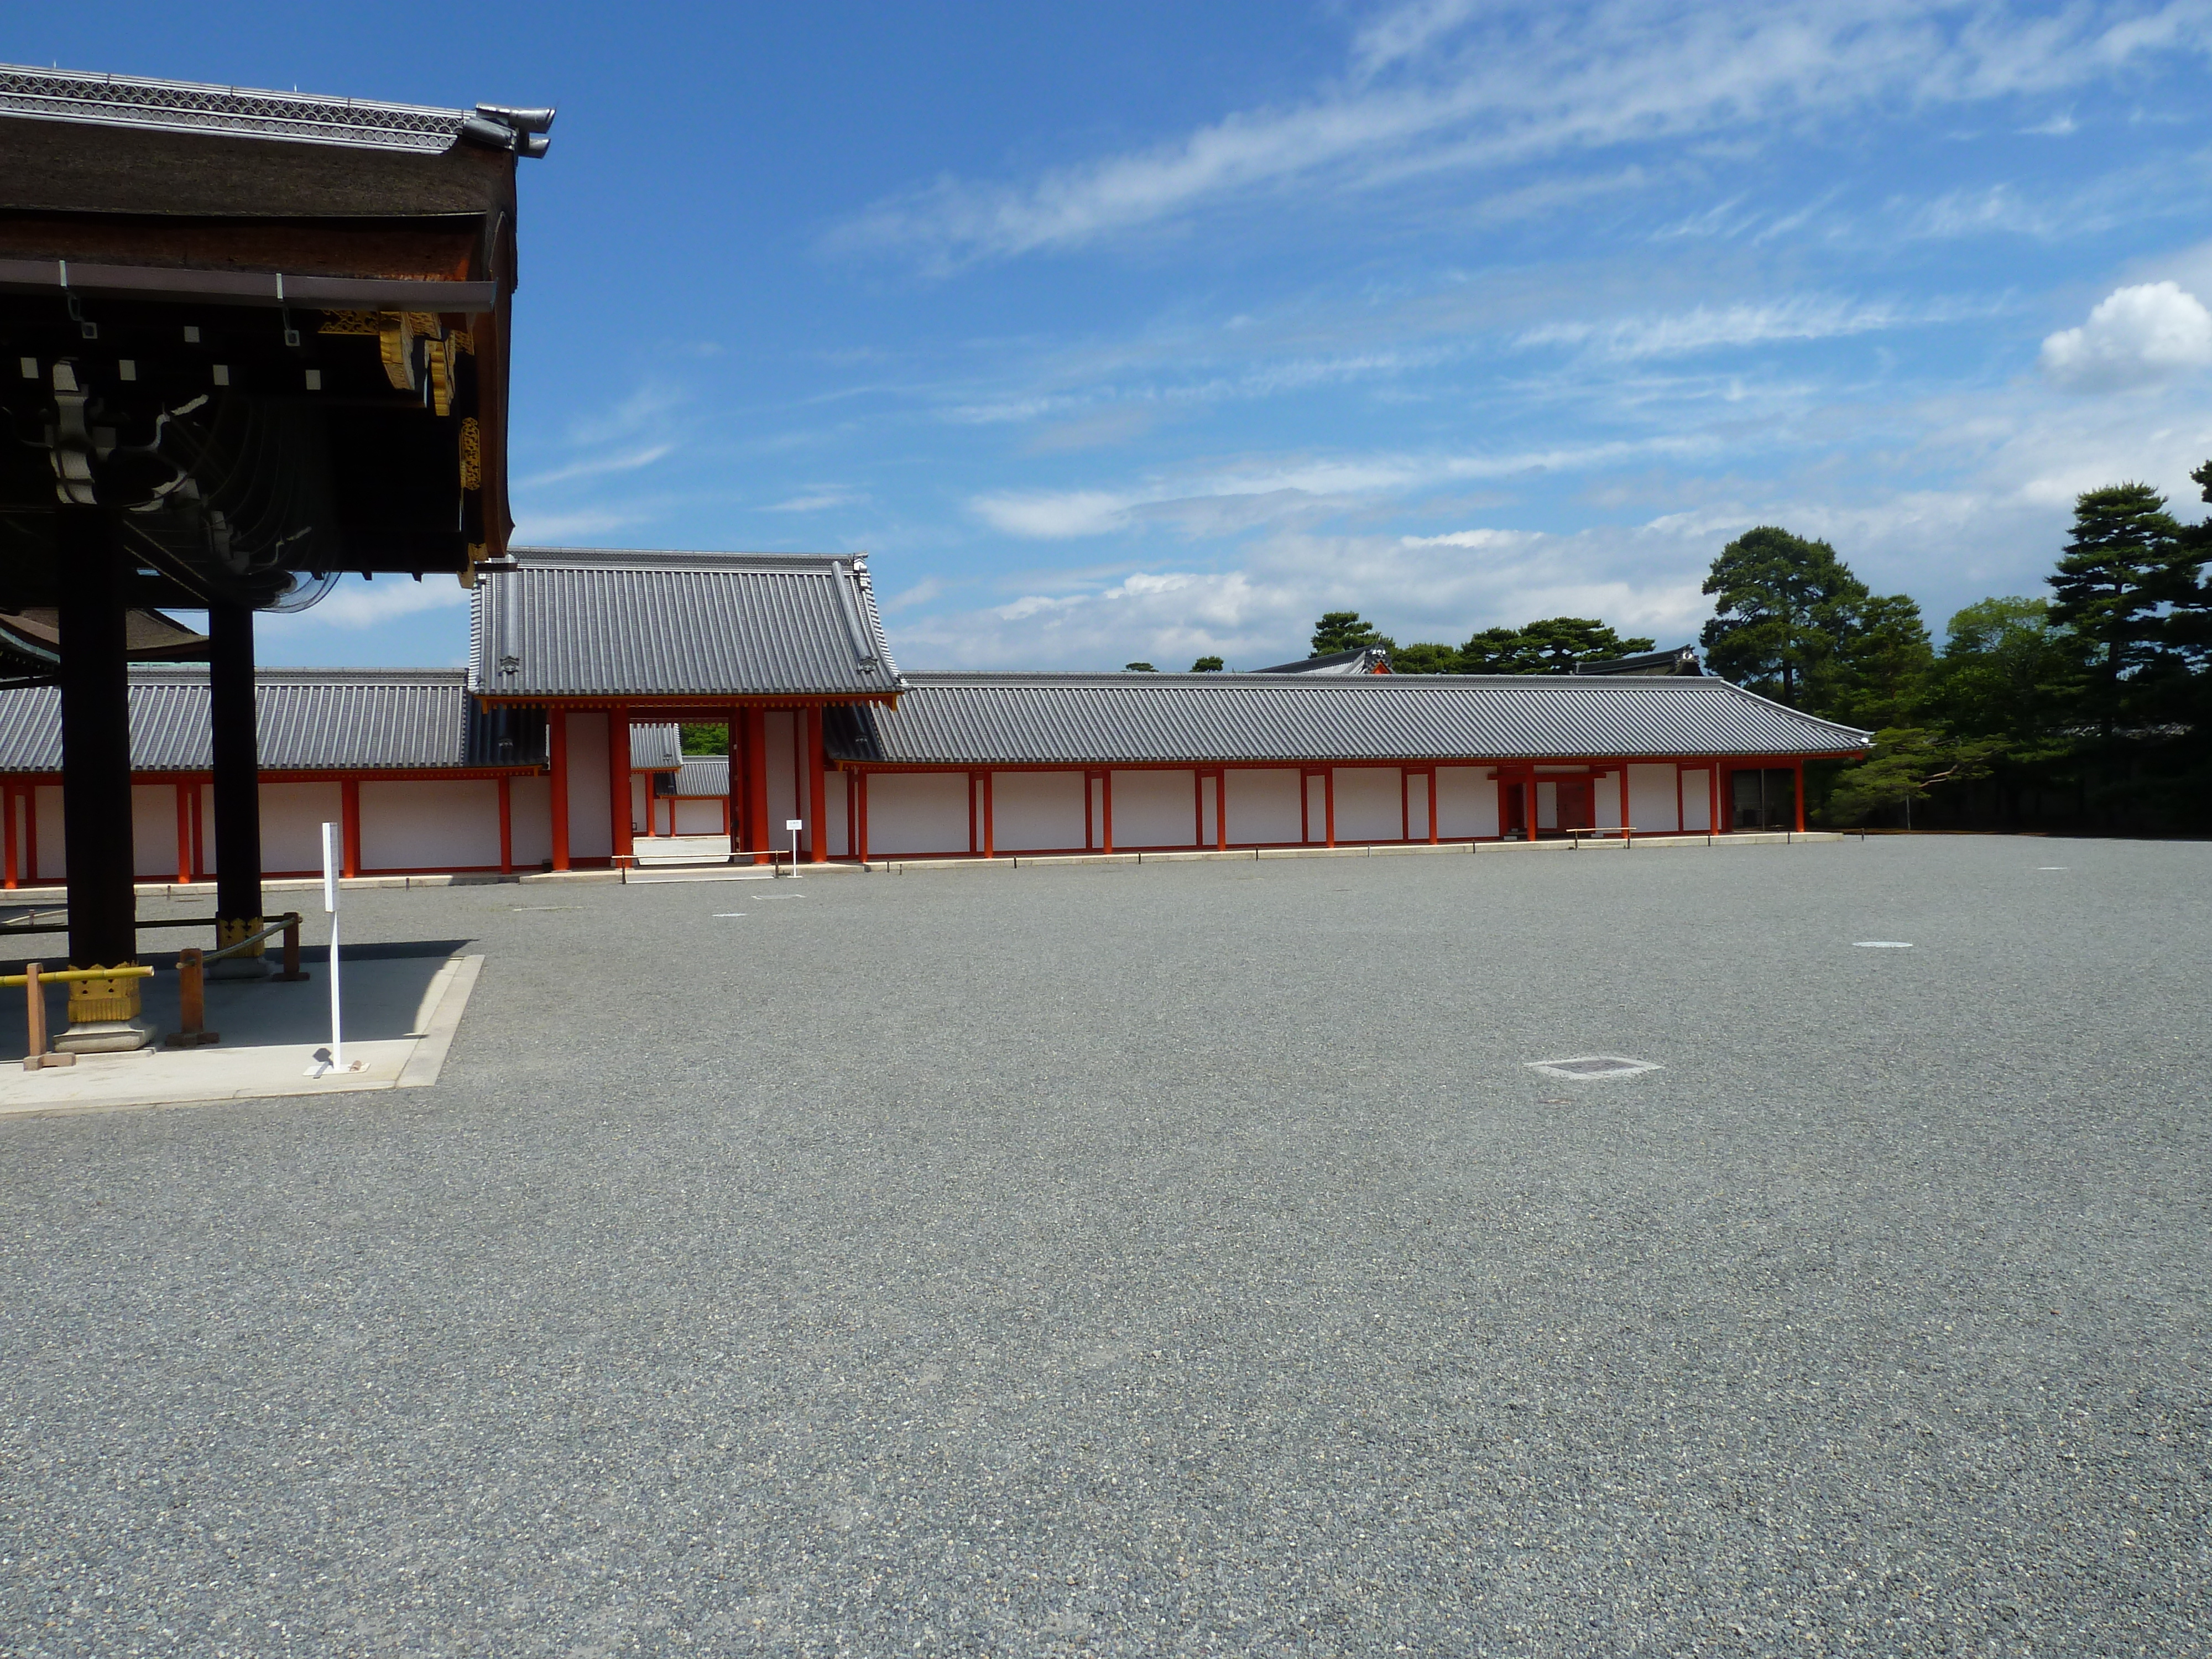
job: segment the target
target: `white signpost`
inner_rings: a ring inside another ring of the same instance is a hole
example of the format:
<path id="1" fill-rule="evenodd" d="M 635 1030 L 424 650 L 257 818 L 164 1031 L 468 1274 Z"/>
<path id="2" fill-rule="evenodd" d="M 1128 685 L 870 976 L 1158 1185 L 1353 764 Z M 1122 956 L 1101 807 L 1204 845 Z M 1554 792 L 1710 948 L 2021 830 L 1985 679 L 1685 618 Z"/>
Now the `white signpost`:
<path id="1" fill-rule="evenodd" d="M 797 818 L 786 820 L 786 827 L 790 835 L 793 866 L 792 875 L 796 878 L 799 874 L 799 836 L 804 822 Z"/>
<path id="2" fill-rule="evenodd" d="M 339 870 L 342 830 L 337 823 L 325 823 L 321 825 L 324 871 L 324 907 L 329 920 L 328 973 L 330 984 L 331 1038 L 328 1058 L 308 1073 L 316 1078 L 327 1072 L 348 1070 L 343 1055 L 340 966 Z"/>

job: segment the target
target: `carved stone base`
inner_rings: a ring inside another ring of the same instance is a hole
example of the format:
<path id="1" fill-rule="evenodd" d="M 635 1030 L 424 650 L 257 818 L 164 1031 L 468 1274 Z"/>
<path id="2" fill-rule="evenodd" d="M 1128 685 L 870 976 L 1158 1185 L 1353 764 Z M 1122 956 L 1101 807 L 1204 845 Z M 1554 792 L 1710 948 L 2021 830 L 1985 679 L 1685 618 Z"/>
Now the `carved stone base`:
<path id="1" fill-rule="evenodd" d="M 72 1054 L 125 1052 L 143 1048 L 153 1042 L 156 1036 L 154 1027 L 141 1019 L 92 1021 L 74 1024 L 52 1041 L 54 1051 Z"/>

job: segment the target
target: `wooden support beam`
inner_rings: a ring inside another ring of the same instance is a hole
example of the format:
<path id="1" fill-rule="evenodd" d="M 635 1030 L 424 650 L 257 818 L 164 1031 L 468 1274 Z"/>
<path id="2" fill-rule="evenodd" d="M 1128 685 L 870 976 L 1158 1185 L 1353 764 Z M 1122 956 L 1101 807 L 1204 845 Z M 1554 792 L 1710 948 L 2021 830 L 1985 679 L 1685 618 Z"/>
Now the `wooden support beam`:
<path id="1" fill-rule="evenodd" d="M 549 711 L 551 859 L 553 870 L 564 872 L 571 868 L 568 799 L 568 718 L 566 708 L 556 707 Z"/>
<path id="2" fill-rule="evenodd" d="M 823 709 L 813 704 L 805 712 L 803 748 L 809 781 L 806 798 L 806 811 L 809 862 L 822 863 L 827 860 L 825 751 Z M 672 835 L 673 831 L 673 805 L 672 801 Z"/>
<path id="3" fill-rule="evenodd" d="M 208 613 L 210 754 L 217 873 L 216 908 L 219 943 L 244 937 L 258 927 L 263 906 L 257 686 L 252 611 L 242 606 L 214 603 Z"/>
<path id="4" fill-rule="evenodd" d="M 744 710 L 746 732 L 746 799 L 747 835 L 754 848 L 753 861 L 760 865 L 772 862 L 774 841 L 768 806 L 767 745 L 765 713 L 757 708 Z"/>
<path id="5" fill-rule="evenodd" d="M 608 749 L 611 864 L 620 870 L 635 854 L 631 805 L 632 777 L 629 750 L 630 718 L 627 704 L 617 702 L 609 708 L 606 719 Z"/>
<path id="6" fill-rule="evenodd" d="M 118 515 L 109 508 L 64 503 L 55 509 L 56 567 L 59 582 L 59 669 L 70 966 L 79 969 L 125 965 L 136 957 L 136 910 L 125 618 L 132 567 L 123 555 Z M 130 1014 L 100 1013 L 97 1018 L 131 1018 L 139 1002 L 134 981 L 127 995 Z M 72 991 L 73 1014 L 81 999 Z"/>
<path id="7" fill-rule="evenodd" d="M 512 873 L 514 868 L 513 846 L 512 778 L 503 773 L 497 781 L 499 822 L 500 866 L 501 873 Z"/>
<path id="8" fill-rule="evenodd" d="M 348 777 L 342 781 L 342 812 L 343 876 L 349 878 L 359 876 L 362 867 L 362 843 L 360 804 L 360 780 L 356 777 Z"/>

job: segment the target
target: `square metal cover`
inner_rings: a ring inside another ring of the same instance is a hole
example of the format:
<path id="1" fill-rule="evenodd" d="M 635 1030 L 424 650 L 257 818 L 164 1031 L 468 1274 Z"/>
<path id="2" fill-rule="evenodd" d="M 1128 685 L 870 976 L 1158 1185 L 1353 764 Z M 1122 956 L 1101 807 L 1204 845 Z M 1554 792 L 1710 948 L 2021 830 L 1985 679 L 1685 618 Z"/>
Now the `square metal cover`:
<path id="1" fill-rule="evenodd" d="M 1660 1068 L 1657 1064 L 1620 1056 L 1586 1056 L 1540 1062 L 1527 1062 L 1532 1068 L 1552 1076 L 1577 1080 L 1626 1076 Z"/>

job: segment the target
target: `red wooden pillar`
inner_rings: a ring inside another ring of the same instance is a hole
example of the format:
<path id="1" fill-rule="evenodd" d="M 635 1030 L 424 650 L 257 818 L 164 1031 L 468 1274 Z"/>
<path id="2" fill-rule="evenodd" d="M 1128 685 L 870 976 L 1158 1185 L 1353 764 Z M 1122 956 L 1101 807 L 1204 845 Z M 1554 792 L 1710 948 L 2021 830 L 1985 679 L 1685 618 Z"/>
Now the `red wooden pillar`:
<path id="1" fill-rule="evenodd" d="M 1682 832 L 1686 828 L 1686 799 L 1684 791 L 1684 764 L 1678 761 L 1675 765 L 1677 793 L 1677 823 L 1674 827 L 1677 833 Z"/>
<path id="2" fill-rule="evenodd" d="M 973 770 L 965 774 L 968 811 L 969 819 L 969 842 L 968 850 L 971 856 L 981 850 L 981 832 L 978 796 L 981 785 L 981 775 Z"/>
<path id="3" fill-rule="evenodd" d="M 360 782 L 357 778 L 349 777 L 342 781 L 342 875 L 347 878 L 358 877 L 362 868 L 361 848 Z"/>
<path id="4" fill-rule="evenodd" d="M 611 863 L 620 869 L 632 858 L 635 850 L 631 804 L 630 714 L 626 703 L 611 704 L 607 713 Z"/>
<path id="5" fill-rule="evenodd" d="M 806 796 L 809 862 L 822 863 L 827 860 L 825 756 L 823 710 L 817 705 L 806 709 L 804 749 L 809 779 Z M 672 800 L 672 834 L 673 806 Z"/>
<path id="6" fill-rule="evenodd" d="M 1722 816 L 1722 805 L 1723 796 L 1723 770 L 1720 760 L 1714 757 L 1709 766 L 1709 786 L 1711 795 L 1709 811 L 1709 833 L 1721 832 L 1725 827 Z"/>
<path id="7" fill-rule="evenodd" d="M 730 736 L 730 795 L 722 808 L 728 819 L 726 833 L 730 838 L 730 864 L 744 863 L 745 834 L 752 824 L 752 803 L 745 793 L 745 720 L 743 711 L 733 708 L 723 719 L 723 728 Z"/>
<path id="8" fill-rule="evenodd" d="M 25 880 L 31 885 L 37 885 L 41 877 L 38 832 L 38 816 L 37 786 L 34 781 L 22 791 L 24 831 Z"/>
<path id="9" fill-rule="evenodd" d="M 860 860 L 865 864 L 868 859 L 868 772 L 861 771 L 855 775 L 854 787 L 857 806 L 856 846 Z"/>
<path id="10" fill-rule="evenodd" d="M 1311 841 L 1310 811 L 1310 783 L 1313 775 L 1310 769 L 1301 769 L 1299 775 L 1299 788 L 1301 815 L 1300 845 L 1310 844 Z"/>
<path id="11" fill-rule="evenodd" d="M 1086 771 L 1083 775 L 1083 788 L 1085 815 L 1084 848 L 1086 852 L 1096 847 L 1093 798 L 1093 784 L 1098 775 Z"/>
<path id="12" fill-rule="evenodd" d="M 1804 759 L 1801 757 L 1793 760 L 1793 794 L 1795 830 L 1801 833 L 1806 830 L 1806 806 L 1804 793 Z"/>
<path id="13" fill-rule="evenodd" d="M 4 813 L 4 828 L 0 828 L 0 885 L 8 890 L 16 889 L 20 883 L 17 815 L 19 793 L 14 784 L 0 784 L 0 813 Z"/>
<path id="14" fill-rule="evenodd" d="M 1102 787 L 1103 842 L 1102 851 L 1109 854 L 1114 851 L 1111 771 L 1101 772 Z"/>
<path id="15" fill-rule="evenodd" d="M 512 777 L 502 773 L 497 781 L 500 835 L 500 867 L 502 873 L 512 873 L 514 869 L 512 803 L 511 793 Z"/>
<path id="16" fill-rule="evenodd" d="M 179 781 L 173 786 L 176 807 L 178 884 L 189 884 L 192 878 L 191 799 L 191 787 L 186 782 Z"/>
<path id="17" fill-rule="evenodd" d="M 1401 842 L 1412 842 L 1412 822 L 1410 815 L 1410 779 L 1413 773 L 1411 769 L 1401 767 Z"/>
<path id="18" fill-rule="evenodd" d="M 1620 820 L 1622 827 L 1622 835 L 1625 842 L 1631 838 L 1630 796 L 1630 779 L 1628 764 L 1623 761 L 1619 771 Z"/>
<path id="19" fill-rule="evenodd" d="M 1226 850 L 1228 844 L 1226 830 L 1226 814 L 1225 769 L 1218 769 L 1214 775 L 1216 816 L 1216 850 Z"/>
<path id="20" fill-rule="evenodd" d="M 988 770 L 981 774 L 982 803 L 982 853 L 986 859 L 994 858 L 994 773 Z"/>
<path id="21" fill-rule="evenodd" d="M 564 872 L 570 868 L 568 757 L 568 725 L 566 708 L 556 707 L 549 711 L 550 800 L 552 869 Z"/>
<path id="22" fill-rule="evenodd" d="M 1437 797 L 1437 768 L 1431 764 L 1427 769 L 1428 842 L 1432 846 L 1438 843 L 1438 811 Z"/>
<path id="23" fill-rule="evenodd" d="M 767 746 L 764 710 L 756 708 L 744 710 L 746 763 L 746 814 L 749 838 L 755 842 L 754 863 L 767 864 L 773 860 L 773 835 L 769 830 L 767 799 Z"/>
<path id="24" fill-rule="evenodd" d="M 1205 773 L 1202 769 L 1194 769 L 1194 848 L 1201 848 L 1205 845 L 1203 830 Z"/>
<path id="25" fill-rule="evenodd" d="M 191 866 L 195 882 L 208 879 L 207 848 L 205 844 L 206 822 L 202 784 L 196 780 L 191 785 Z"/>
<path id="26" fill-rule="evenodd" d="M 1326 845 L 1333 849 L 1336 844 L 1336 836 L 1334 804 L 1334 767 L 1323 771 Z"/>

